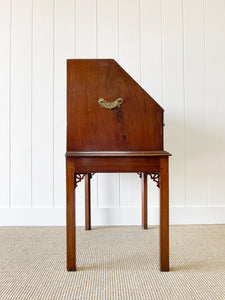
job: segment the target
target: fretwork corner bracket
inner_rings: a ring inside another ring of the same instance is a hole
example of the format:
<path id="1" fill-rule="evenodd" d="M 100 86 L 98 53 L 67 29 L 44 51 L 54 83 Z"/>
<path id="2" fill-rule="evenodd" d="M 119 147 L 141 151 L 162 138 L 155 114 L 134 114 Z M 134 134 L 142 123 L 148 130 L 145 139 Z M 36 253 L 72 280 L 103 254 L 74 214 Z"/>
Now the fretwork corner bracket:
<path id="1" fill-rule="evenodd" d="M 87 173 L 79 174 L 80 173 L 75 173 L 74 177 L 75 185 L 75 189 L 77 187 L 78 183 L 82 181 L 85 176 L 86 174 L 87 176 Z M 90 173 L 90 179 L 93 177 L 94 173 Z"/>
<path id="2" fill-rule="evenodd" d="M 160 179 L 159 181 L 160 177 L 160 174 L 158 173 L 144 173 L 145 175 L 149 175 L 152 180 L 156 183 L 158 188 L 160 187 Z M 138 173 L 138 174 L 141 179 L 141 174 L 143 173 Z"/>
<path id="3" fill-rule="evenodd" d="M 78 183 L 82 181 L 86 174 L 87 173 L 81 174 L 75 173 L 74 178 L 75 178 L 74 182 L 75 180 L 75 189 L 77 187 Z"/>

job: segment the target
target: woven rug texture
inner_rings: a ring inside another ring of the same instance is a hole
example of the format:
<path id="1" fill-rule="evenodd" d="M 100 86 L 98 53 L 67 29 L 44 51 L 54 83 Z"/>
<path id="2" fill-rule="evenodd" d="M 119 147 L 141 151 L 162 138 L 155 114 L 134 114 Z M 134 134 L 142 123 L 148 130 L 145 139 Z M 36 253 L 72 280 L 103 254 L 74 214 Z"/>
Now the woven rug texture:
<path id="1" fill-rule="evenodd" d="M 0 299 L 24 299 L 28 300 L 37 299 L 80 299 L 84 300 L 123 299 L 161 299 L 185 300 L 194 299 L 225 300 L 225 225 L 193 225 L 189 226 L 170 226 L 170 272 L 159 272 L 159 227 L 151 227 L 145 230 L 140 227 L 95 227 L 90 231 L 85 231 L 83 227 L 77 227 L 77 272 L 66 272 L 66 227 L 0 227 Z"/>

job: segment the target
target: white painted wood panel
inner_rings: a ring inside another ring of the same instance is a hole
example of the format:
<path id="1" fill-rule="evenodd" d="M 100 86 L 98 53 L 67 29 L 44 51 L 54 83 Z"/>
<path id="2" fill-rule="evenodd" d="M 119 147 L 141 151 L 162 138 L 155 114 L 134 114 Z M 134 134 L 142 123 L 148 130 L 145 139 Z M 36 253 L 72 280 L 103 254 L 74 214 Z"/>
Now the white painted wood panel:
<path id="1" fill-rule="evenodd" d="M 207 161 L 206 152 L 206 103 L 205 92 L 206 88 L 205 83 L 205 37 L 204 14 L 204 1 L 184 0 L 183 2 L 184 46 L 184 87 L 185 107 L 186 161 L 186 206 L 203 206 L 207 205 L 207 195 L 206 166 Z"/>
<path id="2" fill-rule="evenodd" d="M 91 208 L 97 208 L 98 206 L 98 174 L 94 174 L 91 180 Z"/>
<path id="3" fill-rule="evenodd" d="M 118 55 L 119 49 L 118 38 L 118 1 L 108 0 L 98 0 L 97 3 L 97 48 L 98 46 L 97 53 L 97 57 L 102 58 L 113 58 L 118 60 Z"/>
<path id="4" fill-rule="evenodd" d="M 225 95 L 225 0 L 170 0 L 44 0 L 6 0 L 0 2 L 0 149 L 0 214 L 4 224 L 37 225 L 37 220 L 43 215 L 40 225 L 51 224 L 62 224 L 65 211 L 65 166 L 66 134 L 66 58 L 113 58 L 159 102 L 165 110 L 165 149 L 174 154 L 170 160 L 170 199 L 171 209 L 170 222 L 174 224 L 223 222 L 222 212 L 225 206 L 225 160 L 224 117 L 225 105 L 223 99 Z M 141 224 L 141 181 L 137 174 L 126 174 L 95 174 L 91 180 L 92 212 L 93 225 L 115 224 Z M 149 177 L 148 186 L 149 220 L 150 224 L 158 224 L 159 190 Z M 77 224 L 84 224 L 84 180 L 76 189 Z"/>
<path id="5" fill-rule="evenodd" d="M 162 40 L 162 32 L 161 5 L 161 1 L 153 0 L 140 0 L 140 24 L 141 56 L 141 84 L 146 91 L 162 106 Z"/>
<path id="6" fill-rule="evenodd" d="M 118 10 L 119 16 L 119 62 L 124 69 L 138 82 L 140 83 L 140 17 L 140 4 L 138 0 L 119 0 L 119 6 Z M 140 181 L 137 174 L 130 174 L 122 173 L 120 176 L 120 191 L 121 203 L 122 207 L 131 205 L 132 206 L 140 206 L 140 195 L 139 191 L 140 187 Z"/>
<path id="7" fill-rule="evenodd" d="M 121 173 L 120 176 L 120 206 L 123 207 L 141 207 L 141 177 L 140 179 L 137 173 Z"/>
<path id="8" fill-rule="evenodd" d="M 6 1 L 0 1 L 0 144 L 0 183 L 0 207 L 10 207 L 10 188 L 11 190 L 10 181 L 10 169 L 11 143 L 10 135 L 11 127 L 11 84 L 10 80 L 11 74 L 11 12 L 11 1 L 10 0 Z"/>
<path id="9" fill-rule="evenodd" d="M 76 58 L 95 58 L 97 54 L 97 25 L 96 4 L 96 0 L 76 0 L 76 54 Z"/>
<path id="10" fill-rule="evenodd" d="M 32 2 L 29 0 L 12 0 L 12 22 L 11 45 L 11 207 L 31 207 L 31 112 L 32 90 L 31 79 L 32 81 Z"/>
<path id="11" fill-rule="evenodd" d="M 77 188 L 75 190 L 76 203 L 76 207 L 81 207 L 81 208 L 85 207 L 85 180 L 83 179 L 80 183 L 79 181 Z"/>
<path id="12" fill-rule="evenodd" d="M 186 179 L 186 164 L 185 121 L 184 91 L 183 62 L 183 34 L 182 11 L 182 1 L 178 0 L 172 0 L 170 1 L 162 0 L 162 60 L 163 66 L 162 70 L 163 90 L 163 99 L 162 101 L 165 112 L 164 116 L 166 125 L 164 129 L 165 137 L 165 149 L 172 153 L 173 155 L 170 160 L 170 203 L 173 205 L 185 205 L 186 199 L 186 187 L 185 183 Z"/>
<path id="13" fill-rule="evenodd" d="M 160 191 L 156 183 L 152 180 L 151 179 L 149 175 L 148 178 L 148 202 L 149 214 L 150 216 L 151 208 L 152 207 L 159 207 L 159 203 L 160 195 L 159 196 Z M 149 220 L 150 224 L 152 224 L 152 220 L 151 219 Z"/>
<path id="14" fill-rule="evenodd" d="M 66 203 L 65 173 L 65 163 L 66 141 L 66 66 L 66 60 L 69 58 L 74 58 L 75 54 L 75 4 L 74 0 L 55 0 L 54 13 L 54 91 L 53 89 L 54 97 L 54 169 L 54 207 L 65 207 Z"/>
<path id="15" fill-rule="evenodd" d="M 53 1 L 39 0 L 34 0 L 33 5 L 33 75 L 32 120 L 32 203 L 33 207 L 52 207 L 53 203 L 53 133 L 54 135 L 53 126 L 53 51 L 53 26 L 54 22 L 53 11 Z"/>
<path id="16" fill-rule="evenodd" d="M 76 195 L 75 193 L 76 199 L 76 206 L 79 208 L 84 208 L 85 206 L 85 179 L 82 180 L 82 181 L 78 183 L 78 185 L 76 189 Z M 91 180 L 91 187 L 90 185 L 91 193 L 91 208 L 97 208 L 98 206 L 98 197 L 97 193 L 98 189 L 98 174 L 94 174 Z M 77 213 L 78 215 L 78 212 Z"/>
<path id="17" fill-rule="evenodd" d="M 117 173 L 99 173 L 98 176 L 98 206 L 99 208 L 103 208 L 110 207 L 110 208 L 114 207 L 120 207 L 120 178 Z"/>
<path id="18" fill-rule="evenodd" d="M 225 75 L 225 2 L 221 0 L 210 1 L 206 0 L 205 3 L 205 8 L 206 16 L 205 14 L 206 28 L 205 36 L 206 42 L 206 89 L 207 121 L 207 168 L 209 197 L 209 206 L 215 205 L 220 206 L 225 204 L 225 186 L 224 182 L 225 176 L 225 99 L 225 85 L 224 81 Z"/>
<path id="19" fill-rule="evenodd" d="M 140 19 L 139 0 L 119 0 L 119 62 L 122 66 L 136 81 L 140 82 L 140 27 L 139 25 Z"/>

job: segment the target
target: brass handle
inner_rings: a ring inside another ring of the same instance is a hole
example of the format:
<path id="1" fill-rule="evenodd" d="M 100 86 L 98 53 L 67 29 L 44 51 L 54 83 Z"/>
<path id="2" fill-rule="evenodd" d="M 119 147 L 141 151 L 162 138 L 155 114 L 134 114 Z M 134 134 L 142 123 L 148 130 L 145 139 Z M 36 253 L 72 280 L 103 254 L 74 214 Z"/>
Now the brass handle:
<path id="1" fill-rule="evenodd" d="M 118 97 L 115 101 L 111 102 L 108 101 L 102 98 L 99 99 L 98 102 L 101 106 L 101 108 L 105 108 L 111 110 L 117 107 L 119 108 L 124 101 L 123 99 L 119 97 L 119 99 Z"/>

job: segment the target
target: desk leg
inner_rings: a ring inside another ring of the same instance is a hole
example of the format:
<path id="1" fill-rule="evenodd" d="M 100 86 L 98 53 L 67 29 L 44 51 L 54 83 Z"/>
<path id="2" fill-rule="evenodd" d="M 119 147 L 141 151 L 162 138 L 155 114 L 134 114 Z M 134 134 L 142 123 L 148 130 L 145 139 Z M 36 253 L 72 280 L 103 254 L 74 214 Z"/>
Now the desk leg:
<path id="1" fill-rule="evenodd" d="M 90 184 L 91 174 L 89 173 L 85 175 L 85 228 L 86 230 L 90 230 L 91 228 L 91 209 L 90 188 Z"/>
<path id="2" fill-rule="evenodd" d="M 66 210 L 67 214 L 67 270 L 70 271 L 75 271 L 76 269 L 76 238 L 75 233 L 76 235 L 75 220 L 75 178 L 74 180 L 75 173 L 74 169 L 73 162 L 72 160 L 68 158 L 66 162 L 66 182 L 67 204 Z"/>
<path id="3" fill-rule="evenodd" d="M 169 271 L 169 187 L 168 166 L 168 157 L 164 157 L 160 158 L 160 270 L 163 271 Z"/>
<path id="4" fill-rule="evenodd" d="M 148 222 L 147 221 L 147 215 L 148 217 L 147 211 L 148 213 L 147 208 L 147 175 L 145 173 L 141 173 L 142 189 L 142 227 L 143 229 L 147 229 Z"/>

